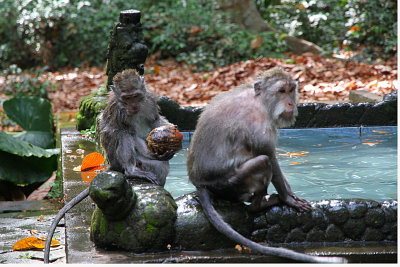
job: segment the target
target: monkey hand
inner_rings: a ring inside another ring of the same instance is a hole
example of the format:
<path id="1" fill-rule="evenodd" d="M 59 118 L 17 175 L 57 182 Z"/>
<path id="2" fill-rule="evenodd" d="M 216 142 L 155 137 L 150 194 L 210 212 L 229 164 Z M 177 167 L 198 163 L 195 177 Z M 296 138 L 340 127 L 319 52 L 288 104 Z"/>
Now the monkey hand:
<path id="1" fill-rule="evenodd" d="M 296 195 L 292 194 L 287 194 L 286 197 L 280 199 L 284 202 L 284 203 L 298 210 L 299 211 L 311 211 L 311 204 L 307 200 L 299 198 Z"/>
<path id="2" fill-rule="evenodd" d="M 127 170 L 126 169 L 125 174 L 129 180 L 129 178 L 137 178 L 146 180 L 153 184 L 160 185 L 160 183 L 157 178 L 156 175 L 151 172 L 141 170 L 137 168 L 133 168 L 135 169 L 129 171 Z"/>
<path id="3" fill-rule="evenodd" d="M 154 154 L 155 159 L 161 161 L 168 161 L 173 158 L 173 157 L 175 153 L 175 151 L 173 150 L 169 150 L 167 151 L 163 154 L 162 155 Z"/>

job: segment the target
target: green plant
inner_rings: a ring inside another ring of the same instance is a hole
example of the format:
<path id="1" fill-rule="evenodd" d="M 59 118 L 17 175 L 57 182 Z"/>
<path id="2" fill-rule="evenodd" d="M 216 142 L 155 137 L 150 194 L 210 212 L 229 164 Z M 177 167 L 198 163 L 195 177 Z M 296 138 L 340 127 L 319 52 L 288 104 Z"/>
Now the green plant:
<path id="1" fill-rule="evenodd" d="M 44 99 L 32 97 L 19 97 L 4 101 L 3 106 L 5 112 L 11 119 L 19 124 L 26 132 L 16 135 L 10 135 L 4 132 L 0 131 L 0 180 L 4 180 L 23 185 L 30 184 L 37 182 L 42 182 L 49 178 L 56 167 L 57 156 L 59 153 L 59 149 L 49 149 L 49 147 L 54 147 L 53 122 L 53 116 L 50 102 Z"/>
<path id="2" fill-rule="evenodd" d="M 81 133 L 87 135 L 91 138 L 93 139 L 95 138 L 96 130 L 96 126 L 94 125 L 92 125 L 90 129 L 82 130 L 81 129 Z"/>
<path id="3" fill-rule="evenodd" d="M 20 253 L 19 258 L 29 259 L 33 258 L 33 255 L 31 253 L 27 252 L 23 254 L 21 254 Z"/>
<path id="4" fill-rule="evenodd" d="M 263 55 L 280 54 L 283 49 L 278 45 L 280 41 L 278 37 L 271 35 L 263 42 L 263 47 L 255 51 L 250 48 L 251 36 L 229 20 L 223 12 L 215 9 L 214 1 L 198 0 L 179 0 L 157 1 L 136 0 L 134 3 L 122 0 L 76 0 L 72 1 L 52 0 L 33 0 L 24 2 L 11 0 L 3 0 L 4 4 L 0 5 L 0 34 L 1 43 L 0 48 L 0 68 L 6 68 L 12 63 L 24 68 L 40 65 L 46 65 L 52 68 L 67 66 L 79 66 L 83 64 L 99 65 L 104 64 L 110 32 L 121 11 L 134 8 L 142 12 L 143 35 L 151 53 L 161 51 L 164 57 L 172 56 L 191 64 L 196 64 L 199 70 L 211 68 L 216 65 L 222 65 L 251 58 L 264 51 Z"/>
<path id="5" fill-rule="evenodd" d="M 364 56 L 372 60 L 379 56 L 382 57 L 391 57 L 397 53 L 397 5 L 396 1 L 390 1 L 370 0 L 366 1 L 350 0 L 333 1 L 325 0 L 309 0 L 303 1 L 291 0 L 287 0 L 278 5 L 269 5 L 263 13 L 265 18 L 276 27 L 293 35 L 313 42 L 321 46 L 327 51 L 336 52 L 344 48 L 351 49 L 361 48 Z"/>

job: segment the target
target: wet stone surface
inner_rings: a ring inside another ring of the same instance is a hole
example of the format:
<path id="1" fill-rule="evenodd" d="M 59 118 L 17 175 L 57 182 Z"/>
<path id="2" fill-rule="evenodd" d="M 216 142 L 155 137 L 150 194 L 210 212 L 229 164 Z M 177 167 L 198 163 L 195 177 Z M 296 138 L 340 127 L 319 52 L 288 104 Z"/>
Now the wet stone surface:
<path id="1" fill-rule="evenodd" d="M 40 237 L 45 237 L 52 221 L 55 216 L 56 205 L 47 201 L 17 201 L 13 202 L 0 202 L 0 264 L 33 264 L 43 262 L 44 251 L 40 250 L 13 251 L 13 247 L 16 242 L 21 239 L 33 236 Z M 55 232 L 53 238 L 60 242 L 60 246 L 51 248 L 50 262 L 58 263 L 66 263 L 65 245 L 65 241 L 64 220 L 61 220 L 58 227 Z"/>
<path id="2" fill-rule="evenodd" d="M 255 241 L 271 244 L 319 242 L 381 241 L 397 242 L 397 201 L 387 201 L 380 203 L 373 201 L 358 199 L 349 199 L 347 200 L 328 200 L 313 203 L 313 211 L 305 213 L 301 213 L 287 206 L 275 206 L 265 212 L 254 215 L 247 212 L 244 204 L 221 201 L 215 201 L 216 208 L 229 224 L 243 235 Z M 231 246 L 235 244 L 217 232 L 210 224 L 203 213 L 195 193 L 185 195 L 176 200 L 178 207 L 178 218 L 176 222 L 176 244 L 183 249 L 199 249 L 206 250 Z"/>
<path id="3" fill-rule="evenodd" d="M 312 242 L 326 242 L 373 241 L 397 241 L 397 201 L 393 200 L 380 203 L 373 201 L 358 199 L 350 199 L 346 200 L 331 200 L 316 202 L 313 203 L 313 210 L 309 213 L 300 213 L 292 209 L 285 206 L 281 207 L 274 207 L 269 211 L 260 214 L 254 218 L 252 238 L 260 242 L 273 243 L 292 242 L 292 240 L 302 240 L 303 233 L 306 237 L 305 241 Z M 266 233 L 264 238 L 258 233 L 262 230 Z M 266 222 L 263 226 L 258 222 L 263 221 L 266 217 Z M 282 219 L 284 213 L 286 213 L 286 220 Z M 294 218 L 291 223 L 290 217 Z"/>
<path id="4" fill-rule="evenodd" d="M 244 204 L 217 201 L 217 209 L 225 220 L 243 235 L 256 241 L 274 246 L 292 247 L 297 251 L 322 255 L 337 255 L 349 257 L 350 262 L 392 262 L 396 260 L 396 241 L 385 241 L 397 239 L 397 201 L 390 201 L 379 203 L 374 201 L 356 200 L 329 200 L 313 203 L 314 211 L 309 213 L 299 213 L 290 208 L 278 206 L 272 208 L 266 212 L 253 215 L 247 214 Z M 196 193 L 191 193 L 176 200 L 177 207 L 174 227 L 175 233 L 174 238 L 171 242 L 171 248 L 164 243 L 159 245 L 159 252 L 134 253 L 121 249 L 105 249 L 90 240 L 91 220 L 95 206 L 91 198 L 87 198 L 67 213 L 65 221 L 66 233 L 67 263 L 185 263 L 192 262 L 214 263 L 233 262 L 289 262 L 275 257 L 258 255 L 233 249 L 236 244 L 218 233 L 207 220 L 197 200 Z M 96 150 L 96 144 L 72 128 L 63 128 L 62 133 L 62 149 L 64 180 L 64 189 L 68 194 L 68 201 L 88 186 L 82 179 L 80 173 L 71 170 L 80 165 L 85 155 Z M 368 222 L 371 226 L 367 225 L 365 219 L 366 213 L 371 210 L 374 215 L 378 209 L 384 212 L 384 224 L 380 227 L 374 227 L 375 221 Z M 151 195 L 154 189 L 149 187 L 140 189 L 134 183 L 130 183 L 131 187 L 137 196 Z M 360 221 L 365 224 L 364 230 L 355 235 L 353 240 L 346 235 L 346 231 L 351 232 L 360 227 Z M 341 214 L 338 225 L 330 221 L 328 212 Z M 362 240 L 382 239 L 379 243 L 361 241 Z M 286 222 L 281 222 L 283 215 Z M 341 209 L 345 206 L 347 213 Z M 320 242 L 325 239 L 325 243 Z M 118 223 L 116 228 L 118 232 Z"/>
<path id="5" fill-rule="evenodd" d="M 91 239 L 98 246 L 108 248 L 115 248 L 127 250 L 135 252 L 154 251 L 165 251 L 173 242 L 175 232 L 174 225 L 176 218 L 176 205 L 172 197 L 163 187 L 137 180 L 126 180 L 124 176 L 120 173 L 108 171 L 95 177 L 90 187 L 90 196 L 94 199 L 98 206 L 93 213 L 91 227 Z"/>

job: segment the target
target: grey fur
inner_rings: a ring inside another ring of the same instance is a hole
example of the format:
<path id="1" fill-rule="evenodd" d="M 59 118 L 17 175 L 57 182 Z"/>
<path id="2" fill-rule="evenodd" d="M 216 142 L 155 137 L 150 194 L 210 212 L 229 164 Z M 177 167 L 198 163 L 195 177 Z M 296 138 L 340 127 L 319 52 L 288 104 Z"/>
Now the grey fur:
<path id="1" fill-rule="evenodd" d="M 159 115 L 159 108 L 157 104 L 157 97 L 154 93 L 147 89 L 143 78 L 138 76 L 137 72 L 129 71 L 125 71 L 113 79 L 121 79 L 122 83 L 115 82 L 109 95 L 108 104 L 102 115 L 100 128 L 101 136 L 101 142 L 106 152 L 108 160 L 110 164 L 110 170 L 122 172 L 129 177 L 140 177 L 163 186 L 165 183 L 169 168 L 169 164 L 167 160 L 152 153 L 147 150 L 145 140 L 149 132 L 154 128 L 165 125 L 171 125 L 163 116 Z M 143 98 L 140 104 L 140 110 L 137 114 L 129 115 L 126 107 L 121 100 L 121 92 L 139 92 L 143 94 Z M 128 83 L 125 81 L 135 81 L 135 83 Z"/>
<path id="2" fill-rule="evenodd" d="M 310 256 L 285 249 L 262 246 L 242 236 L 232 229 L 213 208 L 210 196 L 236 201 L 250 201 L 249 210 L 255 212 L 264 210 L 268 207 L 282 202 L 301 211 L 308 211 L 312 209 L 310 203 L 295 196 L 279 166 L 275 153 L 275 147 L 277 140 L 277 127 L 292 125 L 297 114 L 296 101 L 298 84 L 280 69 L 272 69 L 262 74 L 254 84 L 245 84 L 215 97 L 202 113 L 199 119 L 190 145 L 187 162 L 189 179 L 196 186 L 200 202 L 207 216 L 216 229 L 231 239 L 247 246 L 260 253 L 289 258 L 299 261 L 322 262 L 343 262 L 342 258 L 322 258 Z M 278 191 L 278 195 L 268 195 L 267 190 L 271 181 Z"/>

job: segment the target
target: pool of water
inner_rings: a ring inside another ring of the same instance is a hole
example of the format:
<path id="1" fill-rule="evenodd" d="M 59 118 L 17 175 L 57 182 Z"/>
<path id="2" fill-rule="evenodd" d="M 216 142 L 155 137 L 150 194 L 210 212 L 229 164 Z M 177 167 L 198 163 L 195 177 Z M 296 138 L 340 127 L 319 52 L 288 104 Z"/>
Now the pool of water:
<path id="1" fill-rule="evenodd" d="M 379 201 L 397 199 L 397 127 L 393 126 L 386 127 L 361 127 L 306 129 L 281 129 L 277 149 L 277 154 L 282 169 L 288 179 L 293 190 L 298 196 L 311 201 L 326 199 L 361 198 Z M 187 149 L 183 149 L 177 153 L 170 162 L 170 172 L 165 187 L 175 198 L 195 190 L 194 186 L 188 182 L 186 163 Z M 184 148 L 188 148 L 191 133 L 185 133 Z M 276 192 L 272 184 L 269 189 L 269 193 Z"/>

